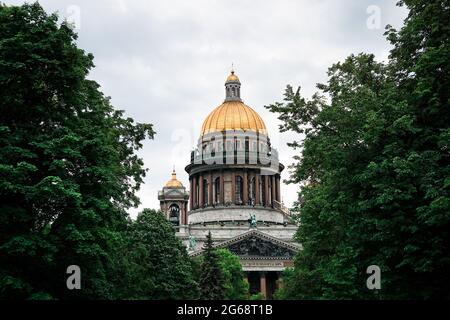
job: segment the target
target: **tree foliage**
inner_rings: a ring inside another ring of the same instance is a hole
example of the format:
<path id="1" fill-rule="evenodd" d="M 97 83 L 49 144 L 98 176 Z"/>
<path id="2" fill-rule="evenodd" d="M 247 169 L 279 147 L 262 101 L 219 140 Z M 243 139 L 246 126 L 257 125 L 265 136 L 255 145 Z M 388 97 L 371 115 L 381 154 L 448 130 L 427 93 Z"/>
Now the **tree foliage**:
<path id="1" fill-rule="evenodd" d="M 292 130 L 304 138 L 289 145 L 301 151 L 292 167 L 291 182 L 301 184 L 302 204 L 297 203 L 295 209 L 300 212 L 300 227 L 295 237 L 305 248 L 296 257 L 294 274 L 289 276 L 282 294 L 284 298 L 332 299 L 339 298 L 384 298 L 403 299 L 450 298 L 448 289 L 450 264 L 449 250 L 450 192 L 450 114 L 449 110 L 450 66 L 450 7 L 447 1 L 404 0 L 399 5 L 406 4 L 410 10 L 404 26 L 398 31 L 388 26 L 386 34 L 393 47 L 388 63 L 378 63 L 371 54 L 350 55 L 344 62 L 333 65 L 328 72 L 328 83 L 318 85 L 319 92 L 310 99 L 303 98 L 299 91 L 287 86 L 284 101 L 266 107 L 277 114 L 282 122 L 281 131 Z M 382 290 L 369 291 L 366 286 L 366 268 L 371 265 L 378 265 L 381 269 Z"/>
<path id="2" fill-rule="evenodd" d="M 225 278 L 221 267 L 219 255 L 213 245 L 211 234 L 209 231 L 203 250 L 204 250 L 200 267 L 199 281 L 200 299 L 205 300 L 220 300 L 225 299 L 227 294 Z"/>
<path id="3" fill-rule="evenodd" d="M 225 281 L 225 299 L 234 300 L 240 300 L 247 299 L 249 294 L 249 286 L 248 282 L 244 278 L 244 274 L 242 270 L 242 266 L 240 262 L 239 257 L 231 252 L 227 249 L 218 249 L 217 253 L 219 257 L 219 264 L 223 273 Z"/>
<path id="4" fill-rule="evenodd" d="M 132 222 L 128 233 L 126 250 L 120 250 L 126 254 L 125 262 L 128 264 L 126 269 L 124 288 L 122 295 L 126 299 L 195 299 L 198 295 L 198 285 L 194 279 L 192 266 L 186 250 L 182 243 L 175 235 L 173 227 L 161 212 L 146 209 Z"/>
<path id="5" fill-rule="evenodd" d="M 145 173 L 143 162 L 135 153 L 142 146 L 141 141 L 147 137 L 152 138 L 154 133 L 150 124 L 135 123 L 133 119 L 123 117 L 123 112 L 114 109 L 107 98 L 100 92 L 98 83 L 86 78 L 93 65 L 93 56 L 78 48 L 75 43 L 76 35 L 67 23 L 58 24 L 56 14 L 47 15 L 38 3 L 19 6 L 0 5 L 0 242 L 0 298 L 112 298 L 116 296 L 111 269 L 117 244 L 122 242 L 127 223 L 125 210 L 140 203 L 135 194 L 143 180 Z M 66 268 L 70 265 L 79 265 L 82 273 L 82 290 L 69 291 L 66 287 Z"/>

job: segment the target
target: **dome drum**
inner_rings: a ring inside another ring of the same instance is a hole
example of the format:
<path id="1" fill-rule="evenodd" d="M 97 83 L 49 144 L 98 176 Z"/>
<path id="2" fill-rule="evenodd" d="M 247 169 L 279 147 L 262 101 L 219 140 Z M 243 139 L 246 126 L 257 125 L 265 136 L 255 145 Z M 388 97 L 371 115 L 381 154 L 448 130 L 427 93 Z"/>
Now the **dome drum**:
<path id="1" fill-rule="evenodd" d="M 194 168 L 206 165 L 205 170 L 210 170 L 216 166 L 225 166 L 229 167 L 234 166 L 240 166 L 244 165 L 248 167 L 256 167 L 262 170 L 272 170 L 280 173 L 285 167 L 279 162 L 277 150 L 272 148 L 270 152 L 268 152 L 240 151 L 224 152 L 226 151 L 218 152 L 204 152 L 200 153 L 198 149 L 191 152 L 191 159 L 190 164 L 185 168 L 189 172 L 193 172 Z"/>
<path id="2" fill-rule="evenodd" d="M 280 173 L 285 167 L 279 163 L 277 150 L 272 148 L 264 122 L 257 112 L 240 100 L 240 81 L 233 71 L 225 83 L 226 91 L 226 99 L 207 116 L 202 125 L 197 149 L 191 152 L 191 160 L 186 169 L 190 177 L 190 188 L 191 192 L 190 203 L 191 211 L 201 210 L 207 208 L 215 208 L 236 206 L 241 207 L 259 207 L 273 210 L 280 206 L 281 202 L 280 190 Z"/>

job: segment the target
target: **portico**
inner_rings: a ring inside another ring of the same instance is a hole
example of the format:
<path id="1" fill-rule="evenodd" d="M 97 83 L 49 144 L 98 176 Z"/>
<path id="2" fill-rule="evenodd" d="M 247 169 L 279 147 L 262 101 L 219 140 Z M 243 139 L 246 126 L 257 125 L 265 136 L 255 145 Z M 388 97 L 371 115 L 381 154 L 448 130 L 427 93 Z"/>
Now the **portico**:
<path id="1" fill-rule="evenodd" d="M 274 292 L 282 286 L 281 279 L 282 271 L 289 267 L 293 267 L 293 260 L 295 255 L 301 247 L 295 243 L 281 240 L 256 229 L 252 229 L 240 235 L 215 245 L 214 248 L 226 248 L 238 256 L 240 260 L 246 278 L 249 284 L 250 293 L 254 294 L 259 292 L 267 299 L 272 299 Z M 190 254 L 192 256 L 196 256 L 201 255 L 202 251 L 198 251 Z"/>

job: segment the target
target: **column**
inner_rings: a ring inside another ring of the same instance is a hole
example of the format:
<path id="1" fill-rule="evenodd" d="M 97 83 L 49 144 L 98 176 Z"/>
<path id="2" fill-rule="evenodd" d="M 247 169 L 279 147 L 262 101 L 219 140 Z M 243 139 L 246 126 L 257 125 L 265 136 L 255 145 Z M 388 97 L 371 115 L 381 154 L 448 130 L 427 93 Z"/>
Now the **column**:
<path id="1" fill-rule="evenodd" d="M 225 204 L 224 197 L 225 192 L 224 187 L 224 173 L 225 172 L 221 171 L 220 178 L 220 202 L 223 206 Z"/>
<path id="2" fill-rule="evenodd" d="M 193 188 L 192 193 L 193 201 L 193 205 L 192 209 L 193 209 L 197 208 L 198 204 L 197 197 L 197 179 L 194 175 L 192 178 L 193 182 Z"/>
<path id="3" fill-rule="evenodd" d="M 273 175 L 269 178 L 271 178 L 271 185 L 272 197 L 271 196 L 272 207 L 275 203 L 274 200 L 276 200 L 276 179 L 275 175 Z"/>
<path id="4" fill-rule="evenodd" d="M 265 197 L 264 206 L 269 206 L 269 188 L 268 190 L 269 179 L 268 175 L 265 175 L 263 176 L 264 180 L 264 193 Z"/>
<path id="5" fill-rule="evenodd" d="M 264 272 L 260 272 L 260 291 L 264 296 L 264 298 L 267 298 L 267 288 L 266 273 Z"/>
<path id="6" fill-rule="evenodd" d="M 280 177 L 278 174 L 276 177 L 276 200 L 280 202 L 281 202 L 280 187 Z"/>
<path id="7" fill-rule="evenodd" d="M 235 205 L 236 203 L 236 199 L 235 195 L 236 196 L 235 192 L 236 188 L 236 177 L 234 169 L 233 170 L 231 174 L 232 186 L 232 204 Z"/>
<path id="8" fill-rule="evenodd" d="M 209 177 L 209 183 L 208 198 L 209 198 L 208 200 L 210 207 L 213 203 L 213 177 L 212 172 L 210 172 Z"/>
<path id="9" fill-rule="evenodd" d="M 189 181 L 190 181 L 190 189 L 189 202 L 190 210 L 193 210 L 193 178 L 191 177 Z"/>
<path id="10" fill-rule="evenodd" d="M 179 204 L 179 210 L 180 208 L 179 217 L 179 226 L 184 225 L 184 203 L 182 202 L 180 203 Z"/>
<path id="11" fill-rule="evenodd" d="M 204 197 L 203 193 L 204 189 L 204 185 L 203 176 L 201 175 L 199 175 L 199 207 L 202 208 L 204 204 L 203 201 Z"/>
<path id="12" fill-rule="evenodd" d="M 255 205 L 259 205 L 260 203 L 260 175 L 257 173 L 255 173 Z"/>
<path id="13" fill-rule="evenodd" d="M 244 205 L 248 205 L 248 194 L 249 190 L 248 185 L 248 174 L 246 169 L 244 169 L 243 178 L 243 199 Z"/>

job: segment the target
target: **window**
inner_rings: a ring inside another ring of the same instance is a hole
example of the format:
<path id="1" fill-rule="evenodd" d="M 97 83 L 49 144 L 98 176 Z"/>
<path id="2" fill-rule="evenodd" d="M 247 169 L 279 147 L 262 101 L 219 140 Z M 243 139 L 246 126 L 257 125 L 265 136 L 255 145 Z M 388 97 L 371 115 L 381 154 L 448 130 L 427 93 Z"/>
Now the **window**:
<path id="1" fill-rule="evenodd" d="M 241 141 L 239 140 L 235 140 L 235 150 L 241 150 Z"/>
<path id="2" fill-rule="evenodd" d="M 208 205 L 208 180 L 206 179 L 204 179 L 203 184 L 203 205 L 206 206 Z"/>
<path id="3" fill-rule="evenodd" d="M 249 189 L 249 199 L 251 204 L 253 204 L 255 203 L 256 193 L 256 182 L 255 177 L 252 177 L 250 182 Z"/>
<path id="4" fill-rule="evenodd" d="M 268 180 L 269 184 L 268 182 L 268 202 L 269 204 L 273 204 L 272 193 L 272 181 L 271 177 L 272 179 L 271 175 Z"/>
<path id="5" fill-rule="evenodd" d="M 259 180 L 259 184 L 260 200 L 262 204 L 265 204 L 265 176 L 260 176 Z"/>
<path id="6" fill-rule="evenodd" d="M 215 191 L 214 196 L 214 201 L 215 203 L 219 203 L 220 201 L 220 177 L 218 177 L 215 179 L 214 188 Z"/>
<path id="7" fill-rule="evenodd" d="M 243 202 L 243 178 L 240 176 L 236 176 L 236 180 L 235 195 L 236 204 L 242 204 Z"/>
<path id="8" fill-rule="evenodd" d="M 172 204 L 169 208 L 169 221 L 175 226 L 179 226 L 180 222 L 180 209 L 178 205 L 176 204 Z"/>

